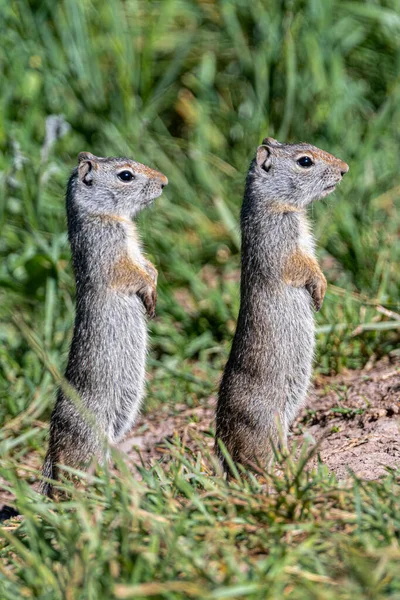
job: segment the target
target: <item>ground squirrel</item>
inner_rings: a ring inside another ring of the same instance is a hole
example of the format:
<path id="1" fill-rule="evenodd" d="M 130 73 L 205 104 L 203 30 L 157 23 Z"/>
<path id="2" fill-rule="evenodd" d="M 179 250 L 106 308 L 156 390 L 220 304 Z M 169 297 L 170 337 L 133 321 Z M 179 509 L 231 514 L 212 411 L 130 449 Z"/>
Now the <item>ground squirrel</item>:
<path id="1" fill-rule="evenodd" d="M 139 409 L 144 390 L 147 338 L 146 313 L 150 318 L 155 314 L 157 272 L 153 265 L 143 256 L 135 226 L 131 219 L 160 195 L 168 180 L 164 175 L 142 164 L 126 158 L 100 158 L 83 151 L 78 158 L 78 167 L 74 169 L 68 183 L 66 198 L 69 237 L 76 283 L 76 313 L 74 331 L 65 378 L 80 399 L 81 405 L 93 419 L 96 427 L 91 426 L 73 400 L 60 388 L 51 418 L 49 446 L 43 469 L 44 478 L 57 479 L 57 463 L 77 467 L 87 464 L 94 457 L 103 460 L 103 444 L 99 432 L 112 444 L 117 443 L 131 428 Z M 44 494 L 52 496 L 52 486 L 45 482 L 41 488 Z"/>
<path id="2" fill-rule="evenodd" d="M 305 399 L 310 380 L 314 345 L 314 327 L 313 308 L 318 311 L 321 307 L 326 289 L 326 280 L 315 258 L 313 240 L 306 217 L 306 207 L 312 202 L 330 194 L 348 170 L 347 163 L 309 144 L 282 144 L 272 138 L 266 138 L 259 147 L 248 172 L 241 214 L 242 248 L 241 302 L 236 331 L 231 351 L 221 382 L 216 414 L 216 449 L 226 472 L 229 468 L 219 449 L 218 439 L 222 441 L 235 462 L 247 465 L 257 463 L 265 466 L 271 455 L 271 441 L 276 444 L 280 438 L 279 429 L 285 443 L 288 429 Z"/>

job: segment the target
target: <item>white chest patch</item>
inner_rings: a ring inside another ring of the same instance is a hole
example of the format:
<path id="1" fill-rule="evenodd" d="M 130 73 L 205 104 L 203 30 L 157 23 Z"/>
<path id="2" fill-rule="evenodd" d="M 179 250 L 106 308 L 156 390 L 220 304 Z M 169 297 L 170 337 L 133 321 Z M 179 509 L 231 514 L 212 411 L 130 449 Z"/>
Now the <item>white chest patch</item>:
<path id="1" fill-rule="evenodd" d="M 127 246 L 128 255 L 134 263 L 138 263 L 141 264 L 143 259 L 142 255 L 142 251 L 139 238 L 133 223 L 125 223 L 124 226 L 126 232 Z"/>
<path id="2" fill-rule="evenodd" d="M 307 254 L 314 255 L 315 245 L 313 237 L 311 233 L 310 227 L 307 218 L 302 214 L 299 222 L 300 226 L 299 234 L 299 247 L 304 250 Z"/>

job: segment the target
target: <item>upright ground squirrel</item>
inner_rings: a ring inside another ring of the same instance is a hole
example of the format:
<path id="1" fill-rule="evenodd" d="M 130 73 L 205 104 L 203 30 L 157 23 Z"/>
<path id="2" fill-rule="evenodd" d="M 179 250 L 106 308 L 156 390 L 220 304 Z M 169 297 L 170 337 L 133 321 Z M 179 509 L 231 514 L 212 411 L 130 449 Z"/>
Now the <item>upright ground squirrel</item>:
<path id="1" fill-rule="evenodd" d="M 168 180 L 164 175 L 142 164 L 126 158 L 101 158 L 85 152 L 79 154 L 79 162 L 69 179 L 66 197 L 68 232 L 76 281 L 76 314 L 74 331 L 65 378 L 82 403 L 81 407 L 60 388 L 51 418 L 49 446 L 43 469 L 44 478 L 58 479 L 57 463 L 77 467 L 85 465 L 95 456 L 100 460 L 104 460 L 102 434 L 111 445 L 117 443 L 131 429 L 140 406 L 144 391 L 147 342 L 146 312 L 150 318 L 155 315 L 157 272 L 153 265 L 143 256 L 136 228 L 131 219 L 160 195 Z M 43 493 L 52 496 L 52 485 L 46 482 L 42 486 Z M 93 420 L 83 417 L 82 407 Z"/>
<path id="2" fill-rule="evenodd" d="M 280 429 L 285 443 L 288 430 L 304 400 L 309 386 L 314 348 L 314 322 L 313 311 L 321 308 L 326 289 L 326 280 L 315 258 L 313 240 L 306 216 L 306 207 L 312 202 L 330 194 L 348 170 L 347 163 L 309 144 L 282 144 L 272 138 L 266 138 L 258 149 L 248 173 L 241 215 L 242 245 L 241 304 L 231 352 L 220 385 L 216 417 L 216 450 L 226 471 L 228 466 L 219 449 L 218 439 L 222 441 L 235 462 L 248 465 L 258 463 L 264 466 L 271 454 L 271 442 L 278 443 Z"/>

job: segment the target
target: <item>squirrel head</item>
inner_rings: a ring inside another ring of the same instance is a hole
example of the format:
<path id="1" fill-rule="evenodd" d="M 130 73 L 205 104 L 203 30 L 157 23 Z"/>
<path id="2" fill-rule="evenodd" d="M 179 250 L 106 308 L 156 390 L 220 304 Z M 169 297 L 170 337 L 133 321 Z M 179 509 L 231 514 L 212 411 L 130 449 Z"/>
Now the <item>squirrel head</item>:
<path id="1" fill-rule="evenodd" d="M 316 147 L 306 143 L 290 144 L 283 144 L 272 138 L 266 137 L 258 148 L 255 160 L 250 171 L 251 177 L 251 187 L 259 196 L 278 204 L 282 203 L 296 207 L 302 208 L 314 201 L 329 195 L 335 188 L 349 168 L 346 163 L 330 154 Z"/>
<path id="2" fill-rule="evenodd" d="M 155 199 L 161 195 L 163 189 L 168 183 L 167 177 L 161 173 L 135 161 L 125 158 L 116 158 L 112 157 L 106 158 L 98 157 L 88 152 L 81 152 L 78 157 L 78 167 L 74 171 L 72 177 L 75 181 L 73 199 L 82 208 L 94 213 L 102 214 L 102 213 L 131 218 Z"/>

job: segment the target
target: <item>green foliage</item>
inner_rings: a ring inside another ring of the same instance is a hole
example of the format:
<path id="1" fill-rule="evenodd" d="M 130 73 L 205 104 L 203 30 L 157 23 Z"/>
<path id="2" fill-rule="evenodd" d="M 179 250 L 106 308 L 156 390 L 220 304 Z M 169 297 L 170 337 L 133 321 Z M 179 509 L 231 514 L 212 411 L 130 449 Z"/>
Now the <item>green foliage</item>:
<path id="1" fill-rule="evenodd" d="M 354 478 L 351 486 L 341 486 L 321 467 L 312 472 L 303 470 L 308 457 L 304 451 L 299 461 L 287 456 L 281 463 L 282 475 L 268 477 L 261 483 L 252 478 L 235 480 L 228 485 L 221 477 L 210 476 L 210 462 L 190 459 L 178 446 L 171 446 L 172 462 L 146 470 L 138 467 L 137 473 L 130 472 L 116 453 L 120 469 L 118 477 L 112 478 L 106 473 L 90 477 L 86 489 L 77 490 L 66 484 L 71 499 L 57 505 L 48 505 L 25 484 L 9 474 L 18 496 L 17 506 L 24 512 L 24 523 L 11 525 L 0 532 L 0 583 L 4 600 L 19 598 L 57 599 L 70 598 L 105 600 L 110 598 L 209 599 L 235 598 L 264 600 L 284 597 L 302 599 L 398 598 L 400 591 L 398 534 L 400 526 L 399 491 L 395 473 L 389 474 L 385 481 L 367 484 Z"/>
<path id="2" fill-rule="evenodd" d="M 87 148 L 100 155 L 129 155 L 159 168 L 169 176 L 170 185 L 155 207 L 140 219 L 147 250 L 160 271 L 158 319 L 152 326 L 153 351 L 160 368 L 186 365 L 189 373 L 195 360 L 206 373 L 204 380 L 216 382 L 226 356 L 238 308 L 239 235 L 237 222 L 245 173 L 259 139 L 267 133 L 284 140 L 306 139 L 344 158 L 352 167 L 335 198 L 312 207 L 322 262 L 332 284 L 319 320 L 321 332 L 317 366 L 325 372 L 362 364 L 372 353 L 383 354 L 395 346 L 397 321 L 376 311 L 379 305 L 397 311 L 399 272 L 398 217 L 395 207 L 399 192 L 398 158 L 399 90 L 397 67 L 400 57 L 398 3 L 325 1 L 220 2 L 147 2 L 114 0 L 94 3 L 88 1 L 38 2 L 17 1 L 3 3 L 1 66 L 4 84 L 0 92 L 0 149 L 2 229 L 0 279 L 4 298 L 1 309 L 5 320 L 18 309 L 61 369 L 65 359 L 73 313 L 73 283 L 66 240 L 63 198 L 65 181 L 79 151 Z M 30 397 L 27 387 L 40 385 L 43 369 L 18 331 L 9 324 L 0 330 L 7 347 L 4 362 L 5 387 L 9 387 L 10 370 L 17 370 L 11 404 L 18 413 Z M 71 129 L 51 145 L 45 139 L 46 117 L 61 113 Z M 176 376 L 181 400 L 188 393 L 187 381 Z M 370 326 L 353 333 L 358 324 Z"/>
<path id="3" fill-rule="evenodd" d="M 139 219 L 147 251 L 159 270 L 158 319 L 151 324 L 152 344 L 148 406 L 163 402 L 197 403 L 215 390 L 228 351 L 238 309 L 239 234 L 238 217 L 245 174 L 258 142 L 267 134 L 284 141 L 309 141 L 349 162 L 351 169 L 335 196 L 311 208 L 321 261 L 330 285 L 322 311 L 317 317 L 319 327 L 317 369 L 327 372 L 363 365 L 370 356 L 386 354 L 398 344 L 398 310 L 400 246 L 398 242 L 400 178 L 398 169 L 400 112 L 400 0 L 165 0 L 161 2 L 150 0 L 0 0 L 0 227 L 0 392 L 1 454 L 8 462 L 2 475 L 9 475 L 31 450 L 43 448 L 46 435 L 39 419 L 46 420 L 54 395 L 54 382 L 65 363 L 73 320 L 74 288 L 66 235 L 63 196 L 67 178 L 79 151 L 89 150 L 99 155 L 128 155 L 166 172 L 170 184 L 154 207 Z M 222 481 L 204 476 L 195 465 L 177 464 L 168 473 L 143 471 L 141 484 L 127 474 L 115 483 L 100 478 L 91 494 L 77 496 L 70 505 L 48 508 L 16 479 L 12 485 L 28 518 L 4 549 L 16 577 L 4 581 L 3 597 L 70 598 L 146 597 L 152 590 L 114 589 L 115 580 L 132 587 L 153 581 L 155 574 L 172 585 L 155 591 L 153 597 L 260 598 L 290 596 L 297 598 L 399 597 L 400 591 L 394 568 L 398 555 L 394 476 L 380 484 L 355 483 L 353 492 L 337 492 L 337 485 L 321 472 L 296 502 L 301 520 L 277 506 L 291 487 L 270 496 L 256 486 L 229 490 Z M 50 115 L 62 115 L 71 128 L 52 142 L 46 132 Z M 332 498 L 333 512 L 324 520 L 320 498 Z M 87 595 L 74 595 L 81 586 Z"/>

